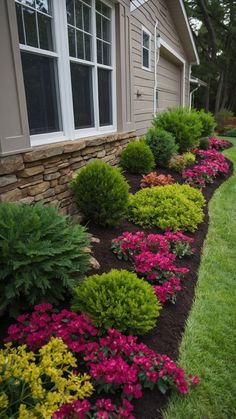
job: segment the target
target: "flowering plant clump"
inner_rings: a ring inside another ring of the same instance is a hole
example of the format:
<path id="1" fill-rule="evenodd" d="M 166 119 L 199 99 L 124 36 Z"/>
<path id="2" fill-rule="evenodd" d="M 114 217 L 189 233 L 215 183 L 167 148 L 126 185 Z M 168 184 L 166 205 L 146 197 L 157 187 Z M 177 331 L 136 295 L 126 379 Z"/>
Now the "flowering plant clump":
<path id="1" fill-rule="evenodd" d="M 125 232 L 118 237 L 112 240 L 112 244 L 111 248 L 118 258 L 127 261 L 133 261 L 133 257 L 145 251 L 151 251 L 154 253 L 158 253 L 165 254 L 169 252 L 175 253 L 177 257 L 181 257 L 192 254 L 191 244 L 193 243 L 193 239 L 189 237 L 181 232 L 172 232 L 168 230 L 163 234 L 148 234 L 148 235 L 143 232 L 139 232 L 133 233 L 129 232 Z"/>
<path id="2" fill-rule="evenodd" d="M 227 174 L 229 170 L 229 165 L 227 162 L 225 157 L 215 149 L 208 150 L 196 150 L 196 155 L 201 161 L 200 163 L 194 166 L 191 170 L 187 170 L 183 171 L 182 175 L 185 179 L 187 183 L 200 188 L 205 187 L 207 183 L 212 183 L 215 177 L 219 174 Z"/>
<path id="3" fill-rule="evenodd" d="M 91 321 L 84 315 L 79 315 L 76 313 L 65 309 L 59 312 L 57 310 L 53 310 L 53 306 L 50 304 L 41 304 L 36 306 L 31 314 L 22 315 L 18 316 L 16 324 L 11 325 L 8 329 L 8 336 L 5 340 L 5 342 L 11 342 L 19 344 L 25 344 L 33 351 L 37 350 L 48 342 L 51 336 L 54 336 L 62 339 L 71 351 L 78 352 L 84 349 L 86 343 L 92 340 L 97 334 L 97 330 L 92 325 Z"/>
<path id="4" fill-rule="evenodd" d="M 38 357 L 42 359 L 42 364 L 38 363 L 39 368 L 43 364 L 43 371 L 53 379 L 57 379 L 56 386 L 63 389 L 61 398 L 54 399 L 47 396 L 51 405 L 45 404 L 39 409 L 44 409 L 45 418 L 51 418 L 52 407 L 54 410 L 53 419 L 67 418 L 108 418 L 127 418 L 132 419 L 132 406 L 129 402 L 134 398 L 140 398 L 144 388 L 152 389 L 157 388 L 163 393 L 174 386 L 179 392 L 184 394 L 188 392 L 188 383 L 183 370 L 177 367 L 175 363 L 165 355 L 159 355 L 142 343 L 137 343 L 137 338 L 132 336 L 126 336 L 115 330 L 109 329 L 104 337 L 98 337 L 98 331 L 93 328 L 90 333 L 85 332 L 85 328 L 80 315 L 64 310 L 57 314 L 58 318 L 54 318 L 53 307 L 49 308 L 47 304 L 42 304 L 34 313 L 19 317 L 17 323 L 9 328 L 8 342 L 12 339 L 14 344 L 21 343 L 23 337 L 24 341 L 30 342 L 32 336 L 41 335 L 41 339 L 33 339 L 34 349 L 40 352 L 26 352 L 26 344 L 14 350 L 11 346 L 11 351 L 26 353 L 32 363 Z M 92 386 L 89 380 L 90 375 L 93 385 L 98 392 L 103 391 L 107 393 L 121 392 L 122 402 L 120 408 L 113 405 L 110 400 L 97 400 L 94 406 L 86 401 L 77 401 L 92 394 Z M 65 369 L 65 363 L 70 368 L 76 369 L 75 357 L 65 349 L 65 345 L 71 346 L 70 339 L 76 342 L 85 342 L 74 346 L 73 352 L 77 354 L 80 366 L 87 370 L 89 375 L 75 375 L 73 371 L 67 376 L 67 382 L 62 380 Z M 50 336 L 45 331 L 45 314 L 51 318 L 47 322 L 48 331 L 56 336 L 60 333 L 61 339 L 54 338 L 50 341 Z M 21 365 L 21 378 L 27 369 L 27 363 L 23 355 L 16 366 Z M 71 386 L 71 381 L 77 384 L 72 398 L 70 394 Z M 8 400 L 1 397 L 0 406 L 6 407 Z M 30 417 L 21 406 L 22 413 L 21 418 Z M 197 384 L 198 378 L 191 376 L 190 383 Z M 58 365 L 63 365 L 62 370 L 57 371 Z M 34 374 L 34 386 L 37 382 L 37 376 Z M 47 345 L 43 344 L 45 340 L 50 342 Z M 65 392 L 63 386 L 67 386 Z M 86 339 L 84 333 L 88 334 Z"/>
<path id="5" fill-rule="evenodd" d="M 52 413 L 62 404 L 89 397 L 93 392 L 93 387 L 89 374 L 80 374 L 76 371 L 77 363 L 76 359 L 68 349 L 67 345 L 60 339 L 52 337 L 48 343 L 40 348 L 38 354 L 27 351 L 27 346 L 23 345 L 15 348 L 10 344 L 7 344 L 4 349 L 0 349 L 0 390 L 1 394 L 0 403 L 0 417 L 8 417 L 31 418 L 42 417 L 46 419 L 51 417 Z"/>
<path id="6" fill-rule="evenodd" d="M 222 150 L 230 147 L 231 145 L 231 143 L 230 142 L 226 140 L 220 139 L 213 137 L 209 138 L 210 148 L 218 150 Z"/>
<path id="7" fill-rule="evenodd" d="M 142 177 L 140 184 L 140 185 L 143 189 L 144 187 L 163 186 L 175 183 L 174 182 L 174 178 L 170 175 L 162 175 L 164 174 L 159 175 L 155 172 L 152 172 L 147 175 Z"/>
<path id="8" fill-rule="evenodd" d="M 121 418 L 134 419 L 134 417 L 131 412 L 133 411 L 133 407 L 131 403 L 127 400 L 123 398 L 123 404 L 119 408 L 109 399 L 98 399 L 93 406 L 88 400 L 81 401 L 79 400 L 73 402 L 62 405 L 58 411 L 54 412 L 52 419 L 76 419 L 74 418 L 83 419 L 89 418 L 92 419 L 117 419 Z"/>
<path id="9" fill-rule="evenodd" d="M 176 256 L 181 257 L 192 254 L 191 244 L 193 240 L 181 232 L 174 233 L 170 231 L 166 231 L 163 235 L 159 234 L 146 234 L 143 232 L 132 233 L 126 232 L 112 241 L 112 249 L 117 255 L 119 259 L 129 260 L 133 265 L 135 271 L 153 284 L 155 292 L 160 302 L 164 303 L 169 300 L 175 303 L 176 293 L 181 290 L 180 280 L 178 277 L 188 273 L 188 268 L 178 268 L 174 263 Z"/>

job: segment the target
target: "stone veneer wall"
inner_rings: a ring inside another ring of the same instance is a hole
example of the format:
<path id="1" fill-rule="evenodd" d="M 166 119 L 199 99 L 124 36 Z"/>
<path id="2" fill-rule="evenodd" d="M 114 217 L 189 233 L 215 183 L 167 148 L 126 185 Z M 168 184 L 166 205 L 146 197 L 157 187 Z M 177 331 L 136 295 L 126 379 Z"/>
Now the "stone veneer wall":
<path id="1" fill-rule="evenodd" d="M 79 169 L 84 166 L 94 158 L 98 158 L 112 165 L 117 165 L 122 150 L 127 144 L 131 140 L 135 138 L 135 132 L 130 132 L 126 133 L 121 133 L 72 141 L 68 141 L 35 148 L 28 152 L 0 158 L 0 202 L 14 202 L 19 201 L 27 203 L 31 203 L 41 201 L 45 204 L 50 203 L 54 205 L 60 203 L 60 213 L 73 215 L 78 213 L 78 208 L 73 197 L 73 193 L 69 187 L 69 184 Z"/>

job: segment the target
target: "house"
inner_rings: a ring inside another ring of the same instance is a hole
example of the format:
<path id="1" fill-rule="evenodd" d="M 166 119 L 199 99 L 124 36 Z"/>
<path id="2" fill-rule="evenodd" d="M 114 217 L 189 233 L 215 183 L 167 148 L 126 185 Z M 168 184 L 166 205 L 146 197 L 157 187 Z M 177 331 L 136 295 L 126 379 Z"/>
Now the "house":
<path id="1" fill-rule="evenodd" d="M 188 106 L 191 65 L 198 62 L 198 57 L 184 8 L 182 0 L 80 0 L 1 0 L 0 5 L 0 93 L 0 201 L 44 202 L 61 203 L 61 212 L 70 213 L 76 211 L 68 185 L 76 171 L 93 158 L 99 158 L 116 165 L 123 147 L 133 138 L 144 133 L 150 124 L 154 113 L 171 106 Z"/>

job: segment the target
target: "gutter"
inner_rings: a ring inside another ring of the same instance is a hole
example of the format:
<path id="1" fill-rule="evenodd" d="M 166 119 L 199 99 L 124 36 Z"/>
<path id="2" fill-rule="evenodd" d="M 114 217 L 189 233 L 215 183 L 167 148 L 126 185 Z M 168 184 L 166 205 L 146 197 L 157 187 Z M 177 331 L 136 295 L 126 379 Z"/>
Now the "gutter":
<path id="1" fill-rule="evenodd" d="M 154 115 L 156 115 L 157 111 L 157 101 L 156 94 L 158 85 L 157 82 L 157 67 L 160 57 L 160 45 L 161 47 L 160 40 L 160 36 L 157 31 L 158 24 L 158 20 L 157 20 L 155 25 L 154 34 L 154 46 L 155 50 L 154 63 L 154 73 L 155 79 L 154 88 L 153 101 L 153 105 Z"/>

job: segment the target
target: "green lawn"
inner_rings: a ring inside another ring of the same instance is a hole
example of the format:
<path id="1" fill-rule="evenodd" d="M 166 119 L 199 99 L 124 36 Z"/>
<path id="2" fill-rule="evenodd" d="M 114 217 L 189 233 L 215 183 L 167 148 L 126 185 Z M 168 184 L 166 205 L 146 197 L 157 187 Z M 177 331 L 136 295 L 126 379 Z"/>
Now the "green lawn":
<path id="1" fill-rule="evenodd" d="M 200 376 L 201 384 L 197 387 L 191 389 L 189 394 L 185 397 L 174 394 L 164 415 L 164 419 L 236 419 L 236 172 L 233 176 L 216 191 L 210 203 L 209 209 L 210 213 L 210 224 L 207 238 L 204 246 L 195 300 L 189 317 L 181 346 L 179 364 L 187 371 Z M 223 153 L 233 162 L 236 171 L 236 140 L 231 138 L 230 141 L 234 144 L 233 148 L 227 150 Z"/>

